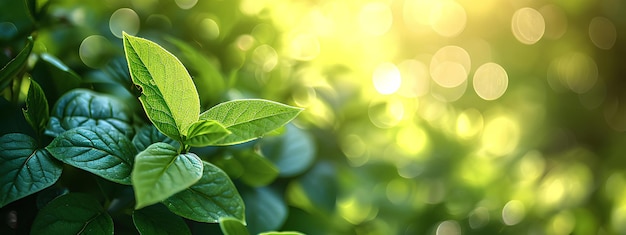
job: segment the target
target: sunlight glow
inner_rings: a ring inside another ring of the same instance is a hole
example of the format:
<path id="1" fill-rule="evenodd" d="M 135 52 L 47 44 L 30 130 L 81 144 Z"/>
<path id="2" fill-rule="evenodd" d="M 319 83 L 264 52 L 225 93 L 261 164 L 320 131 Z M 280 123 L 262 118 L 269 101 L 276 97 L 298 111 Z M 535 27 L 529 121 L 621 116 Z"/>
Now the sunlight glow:
<path id="1" fill-rule="evenodd" d="M 400 63 L 398 67 L 401 77 L 401 85 L 397 93 L 402 96 L 411 98 L 414 97 L 420 97 L 425 95 L 429 92 L 430 88 L 430 79 L 429 75 L 428 68 L 425 64 L 417 60 L 410 59 L 412 60 L 406 60 Z"/>
<path id="2" fill-rule="evenodd" d="M 517 10 L 514 14 L 512 18 L 512 23 L 511 25 L 512 31 L 517 40 L 525 44 L 531 45 L 537 43 L 543 36 L 545 32 L 545 22 L 543 17 L 540 12 L 534 9 L 526 7 Z"/>
<path id="3" fill-rule="evenodd" d="M 361 31 L 369 35 L 375 36 L 379 36 L 384 34 L 390 29 L 393 19 L 391 10 L 388 5 L 381 2 L 372 2 L 365 5 L 360 11 L 358 20 Z"/>
<path id="4" fill-rule="evenodd" d="M 383 63 L 378 65 L 374 70 L 372 78 L 375 89 L 381 94 L 386 95 L 392 94 L 396 92 L 400 87 L 402 79 L 401 78 L 400 72 L 394 64 L 386 62 L 388 63 Z"/>
<path id="5" fill-rule="evenodd" d="M 471 67 L 471 60 L 467 51 L 461 47 L 455 46 L 446 46 L 439 49 L 432 57 L 430 65 L 430 73 L 433 80 L 442 87 L 449 88 L 460 86 L 466 80 Z"/>
<path id="6" fill-rule="evenodd" d="M 505 92 L 508 86 L 508 76 L 506 71 L 499 64 L 493 63 L 487 63 L 480 66 L 476 71 L 474 75 L 473 82 L 474 90 L 479 96 L 485 100 L 495 100 L 501 97 Z"/>
<path id="7" fill-rule="evenodd" d="M 442 36 L 447 37 L 453 37 L 458 35 L 465 29 L 467 18 L 466 11 L 461 5 L 456 2 L 452 0 L 444 0 L 435 2 L 429 16 L 429 22 L 433 30 Z"/>
<path id="8" fill-rule="evenodd" d="M 482 141 L 483 147 L 486 152 L 491 154 L 495 156 L 502 156 L 510 153 L 515 150 L 518 144 L 520 137 L 520 129 L 518 123 L 505 116 L 501 116 L 491 120 L 487 123 L 483 132 Z"/>

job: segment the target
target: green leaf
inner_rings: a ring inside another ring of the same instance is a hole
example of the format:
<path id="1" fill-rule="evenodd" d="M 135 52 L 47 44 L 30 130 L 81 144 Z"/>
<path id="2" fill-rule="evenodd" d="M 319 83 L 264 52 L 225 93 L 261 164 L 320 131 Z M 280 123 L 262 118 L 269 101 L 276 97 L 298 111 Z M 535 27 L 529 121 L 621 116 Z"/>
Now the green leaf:
<path id="1" fill-rule="evenodd" d="M 225 217 L 224 217 L 219 219 L 219 223 L 221 230 L 224 234 L 225 235 L 248 235 L 250 234 L 244 223 L 240 220 L 235 218 Z"/>
<path id="2" fill-rule="evenodd" d="M 27 39 L 26 44 L 23 49 L 19 52 L 17 56 L 8 62 L 0 71 L 0 91 L 2 91 L 9 85 L 12 80 L 20 71 L 26 64 L 28 58 L 32 50 L 34 44 L 33 39 L 30 35 Z"/>
<path id="3" fill-rule="evenodd" d="M 80 126 L 96 126 L 104 128 L 112 128 L 128 136 L 132 136 L 134 130 L 131 124 L 131 120 L 132 114 L 124 103 L 110 96 L 83 89 L 75 89 L 62 96 L 55 105 L 45 133 L 51 136 L 56 137 L 64 132 Z"/>
<path id="4" fill-rule="evenodd" d="M 214 145 L 229 145 L 241 143 L 260 137 L 264 134 L 282 126 L 296 117 L 302 110 L 302 109 L 267 100 L 255 99 L 241 99 L 222 103 L 215 106 L 200 115 L 200 120 L 216 120 L 226 127 L 232 133 L 216 143 Z"/>
<path id="5" fill-rule="evenodd" d="M 294 231 L 283 231 L 279 232 L 274 231 L 270 232 L 267 232 L 259 233 L 259 235 L 304 235 L 306 234 Z"/>
<path id="6" fill-rule="evenodd" d="M 157 204 L 138 210 L 134 210 L 132 216 L 135 226 L 141 235 L 164 235 L 171 234 L 184 235 L 191 234 L 191 231 L 182 218 L 172 213 L 162 204 Z"/>
<path id="7" fill-rule="evenodd" d="M 151 145 L 135 157 L 135 163 L 132 176 L 132 182 L 135 190 L 136 204 L 137 209 L 159 202 L 191 186 L 201 178 L 203 169 L 203 165 L 201 159 L 193 153 L 179 154 L 177 148 L 165 143 L 156 143 Z"/>
<path id="8" fill-rule="evenodd" d="M 210 145 L 220 140 L 231 133 L 231 132 L 218 122 L 213 120 L 199 120 L 190 126 L 188 131 L 188 135 L 184 142 L 185 144 L 196 147 L 202 147 Z"/>
<path id="9" fill-rule="evenodd" d="M 139 130 L 133 138 L 132 142 L 135 146 L 138 152 L 140 152 L 147 148 L 151 144 L 159 142 L 167 143 L 173 146 L 178 149 L 180 147 L 178 142 L 166 136 L 159 131 L 152 125 L 146 125 L 139 129 Z"/>
<path id="10" fill-rule="evenodd" d="M 114 228 L 112 218 L 106 212 L 100 203 L 92 197 L 86 194 L 75 193 L 71 193 L 56 198 L 39 211 L 33 223 L 32 227 L 31 234 L 113 234 Z"/>
<path id="11" fill-rule="evenodd" d="M 185 218 L 201 222 L 217 223 L 220 217 L 232 217 L 244 221 L 244 203 L 231 180 L 221 169 L 207 162 L 203 162 L 203 173 L 202 177 L 199 181 L 189 188 L 172 196 L 163 202 L 172 212 Z"/>
<path id="12" fill-rule="evenodd" d="M 291 124 L 288 124 L 284 135 L 265 138 L 261 140 L 260 144 L 263 155 L 267 157 L 271 161 L 280 169 L 280 176 L 285 177 L 290 177 L 300 174 L 309 168 L 314 163 L 316 150 L 313 139 L 309 134 L 302 130 Z"/>
<path id="13" fill-rule="evenodd" d="M 244 188 L 241 190 L 241 194 L 244 200 L 246 208 L 246 215 L 248 227 L 252 234 L 256 234 L 261 232 L 279 229 L 283 224 L 287 217 L 287 206 L 281 196 L 275 191 L 266 187 L 259 188 Z"/>
<path id="14" fill-rule="evenodd" d="M 52 185 L 58 180 L 62 172 L 62 164 L 54 160 L 46 150 L 37 148 L 36 141 L 30 136 L 18 133 L 3 135 L 0 140 L 0 208 L 9 203 L 44 189 Z"/>
<path id="15" fill-rule="evenodd" d="M 81 77 L 77 73 L 72 70 L 58 58 L 50 54 L 46 53 L 42 53 L 38 62 L 44 67 L 47 74 L 46 79 L 54 81 L 51 85 L 53 85 L 59 93 L 63 94 L 63 93 L 79 86 L 81 82 Z"/>
<path id="16" fill-rule="evenodd" d="M 26 100 L 26 108 L 22 110 L 26 120 L 32 127 L 37 133 L 43 133 L 50 117 L 49 114 L 49 107 L 44 93 L 38 83 L 33 80 L 30 80 L 30 85 L 28 93 Z"/>
<path id="17" fill-rule="evenodd" d="M 55 138 L 46 149 L 56 158 L 67 164 L 92 173 L 111 181 L 122 184 L 131 185 L 130 173 L 133 167 L 133 159 L 137 152 L 129 139 L 124 135 L 114 129 L 94 126 L 88 127 L 80 127 L 64 132 Z"/>
<path id="18" fill-rule="evenodd" d="M 264 157 L 260 155 L 252 150 L 248 150 L 237 153 L 235 156 L 243 166 L 245 170 L 239 179 L 248 185 L 255 187 L 263 186 L 267 185 L 275 180 L 279 173 L 278 168 L 274 164 Z"/>
<path id="19" fill-rule="evenodd" d="M 180 61 L 170 53 L 155 43 L 145 39 L 134 37 L 124 33 L 124 47 L 132 80 L 134 84 L 140 88 L 141 92 L 140 100 L 148 117 L 157 128 L 166 135 L 175 140 L 182 140 L 181 136 L 186 136 L 189 126 L 197 121 L 200 111 L 200 105 L 197 91 L 193 82 L 190 76 Z"/>

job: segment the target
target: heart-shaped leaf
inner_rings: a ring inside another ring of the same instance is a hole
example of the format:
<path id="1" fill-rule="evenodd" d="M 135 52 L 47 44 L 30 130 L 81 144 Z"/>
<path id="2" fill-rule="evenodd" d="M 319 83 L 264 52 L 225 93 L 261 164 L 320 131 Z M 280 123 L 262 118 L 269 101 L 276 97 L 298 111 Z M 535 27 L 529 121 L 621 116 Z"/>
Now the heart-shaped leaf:
<path id="1" fill-rule="evenodd" d="M 12 80 L 19 72 L 23 67 L 25 65 L 34 45 L 32 37 L 28 37 L 26 44 L 23 49 L 19 52 L 17 56 L 10 61 L 0 70 L 0 91 L 2 91 L 9 85 Z"/>
<path id="2" fill-rule="evenodd" d="M 151 145 L 135 157 L 135 163 L 132 176 L 132 180 L 135 191 L 136 203 L 136 208 L 141 208 L 161 201 L 189 187 L 199 180 L 202 175 L 203 165 L 201 159 L 193 153 L 179 154 L 177 148 L 165 143 L 156 143 Z"/>
<path id="3" fill-rule="evenodd" d="M 163 204 L 156 204 L 139 210 L 134 210 L 132 216 L 135 226 L 141 235 L 164 235 L 173 234 L 184 235 L 191 234 L 190 230 L 183 219 L 169 211 Z"/>
<path id="4" fill-rule="evenodd" d="M 37 82 L 30 80 L 30 85 L 28 93 L 26 100 L 26 107 L 23 111 L 24 116 L 26 120 L 37 133 L 42 133 L 46 126 L 50 117 L 49 114 L 49 106 L 47 100 L 43 91 Z"/>
<path id="5" fill-rule="evenodd" d="M 221 217 L 232 217 L 244 221 L 244 203 L 231 180 L 221 169 L 209 163 L 203 161 L 203 174 L 201 179 L 189 188 L 178 193 L 167 199 L 163 202 L 172 212 L 185 218 L 201 222 L 217 223 Z"/>
<path id="6" fill-rule="evenodd" d="M 237 219 L 228 217 L 224 217 L 219 219 L 219 223 L 221 230 L 224 234 L 225 235 L 248 235 L 250 234 L 248 230 L 243 222 Z"/>
<path id="7" fill-rule="evenodd" d="M 183 65 L 176 57 L 155 43 L 145 39 L 132 36 L 124 33 L 123 37 L 125 53 L 133 83 L 139 87 L 141 91 L 141 95 L 139 99 L 143 106 L 149 119 L 159 130 L 169 137 L 176 140 L 182 140 L 182 136 L 186 136 L 189 126 L 197 121 L 200 111 L 200 105 L 197 91 L 192 79 Z"/>
<path id="8" fill-rule="evenodd" d="M 257 138 L 269 132 L 282 126 L 296 117 L 302 110 L 302 109 L 267 100 L 255 99 L 241 99 L 218 104 L 200 115 L 200 120 L 215 120 L 219 122 L 232 133 L 214 144 L 215 145 L 229 145 L 241 143 Z"/>
<path id="9" fill-rule="evenodd" d="M 124 103 L 112 97 L 84 89 L 75 89 L 63 95 L 54 106 L 51 117 L 46 130 L 45 134 L 55 137 L 68 130 L 81 126 L 96 126 L 106 128 L 112 128 L 131 137 L 134 132 L 131 122 L 132 114 Z"/>
<path id="10" fill-rule="evenodd" d="M 75 193 L 71 193 L 59 197 L 53 200 L 40 210 L 32 225 L 31 234 L 109 234 L 113 234 L 114 228 L 112 218 L 106 212 L 100 203 L 92 197 L 86 194 Z"/>
<path id="11" fill-rule="evenodd" d="M 188 136 L 185 140 L 184 143 L 191 146 L 198 147 L 202 147 L 210 145 L 217 142 L 232 132 L 228 130 L 218 122 L 213 120 L 200 120 L 189 127 Z"/>
<path id="12" fill-rule="evenodd" d="M 52 157 L 45 149 L 37 149 L 36 141 L 30 136 L 18 133 L 13 133 L 4 135 L 0 139 L 0 176 L 0 207 L 19 199 L 44 189 L 55 183 L 59 178 L 62 172 L 62 164 L 52 158 Z"/>
<path id="13" fill-rule="evenodd" d="M 135 146 L 138 152 L 145 150 L 148 146 L 154 143 L 160 142 L 167 143 L 173 146 L 178 149 L 180 147 L 178 142 L 166 136 L 159 131 L 152 125 L 145 125 L 137 131 L 136 135 L 133 137 L 132 142 Z"/>
<path id="14" fill-rule="evenodd" d="M 87 127 L 80 127 L 64 132 L 53 140 L 46 148 L 54 157 L 65 163 L 92 173 L 114 182 L 127 185 L 131 184 L 130 174 L 133 167 L 133 159 L 137 152 L 129 139 L 123 134 L 114 129 L 95 126 L 89 126 Z"/>

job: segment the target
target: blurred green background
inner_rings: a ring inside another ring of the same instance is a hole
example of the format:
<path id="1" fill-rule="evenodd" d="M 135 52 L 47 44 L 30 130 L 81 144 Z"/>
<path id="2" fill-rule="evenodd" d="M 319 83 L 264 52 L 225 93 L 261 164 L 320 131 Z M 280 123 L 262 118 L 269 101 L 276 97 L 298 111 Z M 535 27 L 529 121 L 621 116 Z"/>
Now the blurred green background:
<path id="1" fill-rule="evenodd" d="M 66 0 L 32 1 L 28 7 L 21 1 L 1 0 L 0 37 L 3 51 L 0 60 L 4 65 L 19 52 L 25 37 L 34 31 L 37 37 L 34 52 L 53 55 L 98 89 L 122 96 L 132 97 L 110 79 L 127 76 L 114 68 L 124 68 L 121 31 L 156 41 L 181 59 L 195 79 L 204 109 L 224 100 L 246 97 L 265 98 L 307 108 L 294 123 L 313 138 L 315 158 L 306 172 L 276 183 L 288 208 L 283 219 L 268 228 L 279 230 L 296 230 L 311 234 L 626 234 L 626 79 L 626 16 L 626 0 L 381 0 L 377 1 L 337 0 L 120 0 L 81 1 Z M 42 14 L 27 15 L 29 6 Z"/>

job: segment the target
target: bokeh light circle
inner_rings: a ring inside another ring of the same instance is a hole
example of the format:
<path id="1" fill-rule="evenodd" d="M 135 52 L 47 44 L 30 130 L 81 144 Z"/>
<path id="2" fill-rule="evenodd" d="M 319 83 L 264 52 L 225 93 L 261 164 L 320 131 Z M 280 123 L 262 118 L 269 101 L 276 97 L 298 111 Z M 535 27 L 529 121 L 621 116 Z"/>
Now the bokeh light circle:
<path id="1" fill-rule="evenodd" d="M 456 87 L 462 84 L 466 81 L 471 64 L 471 60 L 467 51 L 460 47 L 451 45 L 440 48 L 432 57 L 429 69 L 430 69 L 430 74 L 434 82 L 443 87 L 449 88 Z"/>
<path id="2" fill-rule="evenodd" d="M 474 75 L 473 80 L 473 86 L 475 91 L 482 99 L 487 100 L 494 100 L 500 98 L 505 92 L 508 86 L 508 76 L 506 71 L 498 64 L 490 62 L 482 65 L 477 69 Z"/>
<path id="3" fill-rule="evenodd" d="M 514 35 L 516 39 L 522 43 L 530 45 L 537 43 L 543 36 L 545 32 L 545 21 L 541 13 L 537 10 L 530 8 L 526 7 L 517 10 L 514 14 L 512 18 L 511 28 Z"/>
<path id="4" fill-rule="evenodd" d="M 401 85 L 398 91 L 399 94 L 405 97 L 419 97 L 423 96 L 429 92 L 430 82 L 430 78 L 427 66 L 423 63 L 417 60 L 410 59 L 412 60 L 406 60 L 400 63 L 398 67 L 401 77 Z"/>
<path id="5" fill-rule="evenodd" d="M 123 31 L 131 35 L 136 35 L 139 30 L 140 26 L 140 21 L 139 17 L 135 11 L 129 8 L 122 8 L 115 11 L 111 16 L 109 22 L 109 27 L 112 34 L 119 38 L 122 38 L 122 33 Z"/>
<path id="6" fill-rule="evenodd" d="M 380 2 L 372 2 L 365 5 L 360 11 L 358 20 L 361 31 L 368 35 L 379 36 L 385 34 L 390 28 L 392 24 L 393 19 L 391 10 L 387 4 Z"/>
<path id="7" fill-rule="evenodd" d="M 401 77 L 400 72 L 394 64 L 387 62 L 380 64 L 374 70 L 372 78 L 375 89 L 381 94 L 386 95 L 392 94 L 396 92 L 400 88 L 401 82 Z"/>
<path id="8" fill-rule="evenodd" d="M 604 17 L 596 17 L 591 20 L 589 27 L 589 36 L 594 45 L 601 49 L 607 50 L 612 48 L 616 41 L 617 35 L 617 31 L 615 25 L 608 19 Z"/>
<path id="9" fill-rule="evenodd" d="M 207 40 L 213 40 L 217 39 L 220 35 L 220 28 L 218 23 L 214 19 L 208 18 L 203 18 L 199 23 L 197 32 L 202 39 Z"/>
<path id="10" fill-rule="evenodd" d="M 84 39 L 81 43 L 79 49 L 79 56 L 82 62 L 89 67 L 94 68 L 98 68 L 104 65 L 106 61 L 105 60 L 105 56 L 102 56 L 109 52 L 108 51 L 110 47 L 110 42 L 104 37 L 100 35 L 91 35 Z"/>
<path id="11" fill-rule="evenodd" d="M 438 225 L 436 231 L 436 235 L 461 235 L 461 228 L 457 221 L 449 220 L 443 222 Z"/>
<path id="12" fill-rule="evenodd" d="M 434 4 L 429 16 L 429 22 L 433 30 L 442 36 L 447 37 L 453 37 L 459 35 L 465 28 L 467 19 L 467 15 L 465 9 L 458 3 L 452 0 L 446 0 L 442 1 L 438 1 Z"/>
<path id="13" fill-rule="evenodd" d="M 183 9 L 190 9 L 194 7 L 198 2 L 198 0 L 175 0 L 176 5 L 180 8 Z"/>
<path id="14" fill-rule="evenodd" d="M 510 200 L 512 201 L 507 202 L 505 206 L 503 207 L 502 212 L 502 217 L 503 221 L 505 224 L 510 226 L 515 225 L 521 222 L 524 218 L 526 214 L 526 210 L 524 205 L 521 201 L 517 200 Z"/>

